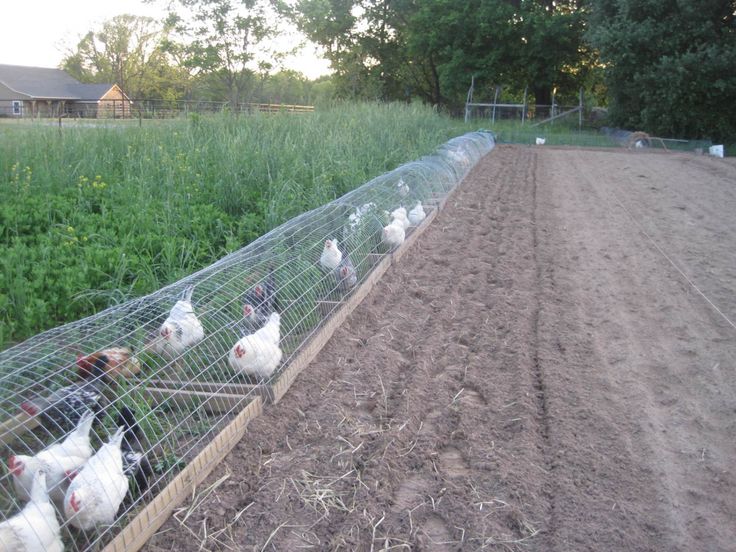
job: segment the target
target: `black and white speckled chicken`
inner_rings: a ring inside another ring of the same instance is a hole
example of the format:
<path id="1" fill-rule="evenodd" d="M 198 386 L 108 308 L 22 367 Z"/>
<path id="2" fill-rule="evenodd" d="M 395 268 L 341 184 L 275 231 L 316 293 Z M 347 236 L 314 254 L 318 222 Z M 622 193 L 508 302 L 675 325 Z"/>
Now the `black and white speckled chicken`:
<path id="1" fill-rule="evenodd" d="M 95 361 L 88 377 L 82 380 L 56 390 L 45 396 L 37 396 L 25 401 L 20 405 L 22 410 L 32 416 L 38 416 L 41 424 L 49 430 L 59 429 L 66 432 L 76 427 L 82 417 L 89 410 L 97 413 L 107 405 L 108 401 L 104 393 L 108 386 L 109 380 L 105 373 L 108 362 L 108 358 L 104 355 L 99 355 Z"/>
<path id="2" fill-rule="evenodd" d="M 246 291 L 243 303 L 243 326 L 249 333 L 258 330 L 266 324 L 271 314 L 277 310 L 277 288 L 275 280 L 275 272 L 273 268 L 269 272 L 267 278 L 258 283 Z"/>
<path id="3" fill-rule="evenodd" d="M 336 281 L 338 289 L 343 293 L 348 291 L 356 285 L 357 281 L 357 273 L 353 264 L 348 254 L 346 252 L 338 265 L 333 271 Z"/>

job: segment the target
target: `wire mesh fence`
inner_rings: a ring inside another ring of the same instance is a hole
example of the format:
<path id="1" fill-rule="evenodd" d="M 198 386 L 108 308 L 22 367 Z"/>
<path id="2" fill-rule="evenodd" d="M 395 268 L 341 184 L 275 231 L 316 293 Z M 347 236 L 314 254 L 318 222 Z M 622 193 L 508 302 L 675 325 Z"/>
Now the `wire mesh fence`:
<path id="1" fill-rule="evenodd" d="M 475 132 L 450 140 L 431 155 L 386 173 L 328 204 L 297 217 L 210 266 L 152 294 L 105 310 L 94 316 L 42 333 L 0 354 L 0 443 L 7 466 L 0 477 L 0 542 L 2 549 L 53 550 L 89 550 L 103 547 L 228 425 L 245 407 L 272 386 L 339 307 L 382 261 L 495 144 L 492 133 Z"/>
<path id="2" fill-rule="evenodd" d="M 623 129 L 607 127 L 602 127 L 599 132 L 614 141 L 619 145 L 634 150 L 648 150 L 652 149 L 670 151 L 689 151 L 701 154 L 708 152 L 708 148 L 713 144 L 710 140 L 694 140 L 667 138 L 658 137 L 641 131 L 631 131 Z"/>
<path id="3" fill-rule="evenodd" d="M 55 118 L 59 117 L 89 119 L 166 119 L 185 116 L 190 114 L 237 113 L 243 114 L 264 113 L 314 113 L 314 105 L 242 102 L 236 104 L 220 101 L 191 100 L 139 99 L 113 99 L 34 100 L 20 99 L 0 100 L 0 118 L 22 119 L 27 118 Z"/>

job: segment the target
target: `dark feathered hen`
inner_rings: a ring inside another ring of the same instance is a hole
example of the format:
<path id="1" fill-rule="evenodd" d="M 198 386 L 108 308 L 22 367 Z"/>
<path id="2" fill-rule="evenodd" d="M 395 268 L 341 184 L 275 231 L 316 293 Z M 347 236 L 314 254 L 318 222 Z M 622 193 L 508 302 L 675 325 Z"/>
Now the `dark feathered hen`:
<path id="1" fill-rule="evenodd" d="M 144 440 L 142 432 L 132 409 L 126 406 L 122 406 L 116 424 L 125 428 L 121 445 L 123 464 L 123 472 L 126 477 L 135 479 L 137 491 L 142 494 L 150 485 L 153 475 L 153 469 L 146 453 L 147 447 L 143 444 Z"/>
<path id="2" fill-rule="evenodd" d="M 105 373 L 109 360 L 107 356 L 101 354 L 96 359 L 88 376 L 80 382 L 76 382 L 52 392 L 46 396 L 37 396 L 22 403 L 20 408 L 31 416 L 39 416 L 41 424 L 49 429 L 59 429 L 63 431 L 69 431 L 76 427 L 81 417 L 89 410 L 98 413 L 103 409 L 107 402 L 104 392 L 108 385 L 109 381 Z"/>
<path id="3" fill-rule="evenodd" d="M 354 266 L 348 254 L 346 253 L 341 260 L 337 267 L 333 271 L 336 281 L 338 289 L 344 293 L 353 288 L 357 282 L 357 274 Z"/>
<path id="4" fill-rule="evenodd" d="M 263 280 L 247 290 L 244 295 L 243 304 L 243 313 L 242 328 L 237 328 L 242 335 L 256 331 L 266 324 L 271 314 L 277 310 L 277 289 L 275 281 L 275 270 L 271 268 L 267 277 Z"/>

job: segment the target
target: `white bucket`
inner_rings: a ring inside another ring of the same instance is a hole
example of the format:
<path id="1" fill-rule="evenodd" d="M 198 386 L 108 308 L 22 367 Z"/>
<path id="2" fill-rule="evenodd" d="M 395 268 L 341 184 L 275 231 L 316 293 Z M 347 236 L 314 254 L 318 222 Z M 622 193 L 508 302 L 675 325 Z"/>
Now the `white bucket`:
<path id="1" fill-rule="evenodd" d="M 722 145 L 714 145 L 709 147 L 709 155 L 714 156 L 722 158 L 724 157 L 724 146 Z"/>

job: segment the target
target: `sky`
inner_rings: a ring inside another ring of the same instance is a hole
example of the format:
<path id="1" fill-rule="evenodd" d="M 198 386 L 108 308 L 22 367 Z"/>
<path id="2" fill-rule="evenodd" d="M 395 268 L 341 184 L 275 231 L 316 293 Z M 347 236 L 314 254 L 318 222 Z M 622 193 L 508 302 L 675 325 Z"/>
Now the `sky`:
<path id="1" fill-rule="evenodd" d="M 22 16 L 13 21 L 4 18 L 0 35 L 0 64 L 25 65 L 41 67 L 57 67 L 66 53 L 76 45 L 80 38 L 90 30 L 99 29 L 105 20 L 124 13 L 161 18 L 165 12 L 163 8 L 164 3 L 146 4 L 141 0 L 66 0 L 35 0 L 29 10 L 22 10 Z M 285 63 L 286 68 L 298 70 L 310 79 L 329 73 L 329 63 L 315 54 L 313 46 L 306 46 L 299 55 L 290 57 Z"/>

